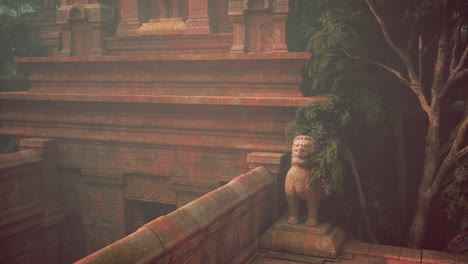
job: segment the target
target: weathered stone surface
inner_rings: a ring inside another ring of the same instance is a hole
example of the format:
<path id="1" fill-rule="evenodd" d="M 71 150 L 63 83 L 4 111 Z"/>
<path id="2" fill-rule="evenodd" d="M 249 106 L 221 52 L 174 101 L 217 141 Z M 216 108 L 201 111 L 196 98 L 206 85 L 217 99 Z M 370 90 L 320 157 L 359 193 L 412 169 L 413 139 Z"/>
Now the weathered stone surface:
<path id="1" fill-rule="evenodd" d="M 136 232 L 131 234 L 123 239 L 103 249 L 99 261 L 91 256 L 89 256 L 81 260 L 80 263 L 98 263 L 102 264 L 133 263 L 148 263 L 153 259 L 163 255 L 166 251 L 159 239 L 149 228 L 143 227 Z"/>
<path id="2" fill-rule="evenodd" d="M 282 251 L 295 254 L 302 254 L 311 256 L 315 256 L 331 258 L 335 258 L 342 248 L 345 238 L 344 231 L 339 227 L 333 227 L 327 223 L 322 223 L 314 227 L 310 227 L 303 225 L 292 225 L 287 223 L 287 217 L 283 217 L 262 235 L 260 242 L 260 248 L 269 250 Z"/>
<path id="3" fill-rule="evenodd" d="M 436 251 L 423 249 L 422 252 L 422 264 L 457 264 L 456 256 L 453 254 L 451 254 L 443 252 Z"/>
<path id="4" fill-rule="evenodd" d="M 21 150 L 13 153 L 0 154 L 0 192 L 2 196 L 0 203 L 0 263 L 59 263 L 59 226 L 65 219 L 61 208 L 58 204 L 56 184 L 51 183 L 55 176 L 56 159 L 54 159 L 55 147 L 53 140 L 33 138 L 21 140 L 20 144 Z"/>
<path id="5" fill-rule="evenodd" d="M 273 218 L 263 217 L 269 215 L 269 210 L 273 204 L 269 196 L 258 195 L 271 192 L 273 186 L 271 180 L 267 180 L 271 175 L 262 166 L 252 171 L 243 175 L 241 179 L 232 181 L 165 216 L 160 217 L 145 225 L 130 236 L 118 241 L 113 244 L 98 251 L 76 263 L 232 263 L 242 263 L 252 257 L 257 247 L 261 230 L 252 227 L 270 225 Z M 251 217 L 253 208 L 257 213 L 256 217 Z"/>

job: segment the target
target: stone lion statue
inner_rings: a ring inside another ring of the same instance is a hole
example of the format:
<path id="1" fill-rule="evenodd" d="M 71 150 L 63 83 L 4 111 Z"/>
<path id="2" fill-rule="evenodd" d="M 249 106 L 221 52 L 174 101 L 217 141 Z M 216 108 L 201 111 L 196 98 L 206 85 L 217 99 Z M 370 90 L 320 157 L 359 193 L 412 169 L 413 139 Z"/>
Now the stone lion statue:
<path id="1" fill-rule="evenodd" d="M 310 162 L 309 157 L 313 149 L 314 141 L 310 136 L 300 135 L 294 138 L 292 149 L 292 164 L 286 176 L 285 186 L 285 190 L 288 206 L 288 224 L 297 224 L 299 221 L 299 206 L 300 200 L 306 200 L 308 210 L 308 216 L 306 222 L 306 226 L 315 226 L 317 223 L 318 210 L 322 194 L 322 188 L 320 182 L 317 180 L 313 180 L 313 173 Z"/>

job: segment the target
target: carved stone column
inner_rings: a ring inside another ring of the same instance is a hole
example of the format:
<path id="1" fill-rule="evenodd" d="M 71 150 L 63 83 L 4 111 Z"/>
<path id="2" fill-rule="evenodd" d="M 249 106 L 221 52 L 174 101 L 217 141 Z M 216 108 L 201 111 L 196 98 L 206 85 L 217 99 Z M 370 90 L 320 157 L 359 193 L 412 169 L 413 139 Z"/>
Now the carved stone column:
<path id="1" fill-rule="evenodd" d="M 275 13 L 273 16 L 273 36 L 272 40 L 273 44 L 272 49 L 273 52 L 286 52 L 288 51 L 288 47 L 286 41 L 286 30 L 287 17 L 288 17 L 287 13 Z"/>
<path id="2" fill-rule="evenodd" d="M 229 1 L 229 9 L 228 13 L 230 17 L 233 24 L 233 32 L 234 36 L 233 45 L 230 52 L 233 53 L 245 53 L 245 34 L 244 9 L 244 5 L 243 1 L 235 0 L 237 1 Z"/>
<path id="3" fill-rule="evenodd" d="M 116 35 L 120 36 L 137 35 L 136 31 L 141 25 L 141 20 L 139 14 L 139 1 L 135 0 L 121 0 L 120 9 L 120 22 L 117 29 Z"/>
<path id="4" fill-rule="evenodd" d="M 208 34 L 212 33 L 212 23 L 209 12 L 209 4 L 210 0 L 188 0 L 189 12 L 189 16 L 186 22 L 187 26 L 185 34 Z"/>
<path id="5" fill-rule="evenodd" d="M 234 25 L 234 42 L 231 48 L 231 53 L 242 53 L 246 52 L 253 53 L 282 52 L 288 52 L 286 37 L 286 27 L 289 11 L 289 0 L 279 0 L 275 1 L 267 0 L 231 0 L 229 3 L 229 15 Z"/>

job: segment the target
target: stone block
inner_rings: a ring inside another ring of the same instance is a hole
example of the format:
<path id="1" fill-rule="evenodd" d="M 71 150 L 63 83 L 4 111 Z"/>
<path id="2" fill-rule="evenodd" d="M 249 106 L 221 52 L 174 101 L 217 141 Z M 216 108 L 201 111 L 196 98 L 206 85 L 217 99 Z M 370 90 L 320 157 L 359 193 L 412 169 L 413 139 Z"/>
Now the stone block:
<path id="1" fill-rule="evenodd" d="M 403 261 L 411 262 L 420 263 L 422 258 L 422 250 L 418 249 L 404 248 L 402 248 L 400 256 L 400 260 Z"/>
<path id="2" fill-rule="evenodd" d="M 264 189 L 264 185 L 267 184 L 272 184 L 274 180 L 274 179 L 268 171 L 263 167 L 259 167 L 255 169 L 234 179 L 233 181 L 238 181 L 243 184 L 248 191 L 250 195 L 254 195 L 258 190 Z M 255 175 L 255 177 L 251 177 L 251 175 Z"/>
<path id="3" fill-rule="evenodd" d="M 248 195 L 244 187 L 240 183 L 233 181 L 226 185 L 208 194 L 207 194 L 183 207 L 186 209 L 199 225 L 202 230 L 217 220 L 229 211 L 233 210 L 242 200 L 246 199 Z"/>
<path id="4" fill-rule="evenodd" d="M 401 247 L 389 246 L 386 245 L 372 244 L 369 251 L 369 256 L 373 257 L 389 259 L 394 259 L 398 260 L 400 257 L 402 249 Z"/>
<path id="5" fill-rule="evenodd" d="M 287 223 L 287 218 L 285 215 L 264 233 L 260 240 L 260 248 L 269 250 L 282 251 L 294 254 L 301 254 L 311 256 L 330 258 L 335 258 L 342 248 L 345 238 L 344 231 L 339 227 L 332 227 L 332 225 L 328 223 L 321 223 L 314 227 L 309 227 L 301 224 L 295 225 L 291 225 Z"/>
<path id="6" fill-rule="evenodd" d="M 118 241 L 95 253 L 83 259 L 81 263 L 85 264 L 90 263 L 97 263 L 98 260 L 100 264 L 113 263 L 148 263 L 160 257 L 165 253 L 165 249 L 156 235 L 150 229 L 143 227 L 136 232 L 131 234 L 123 239 Z"/>
<path id="7" fill-rule="evenodd" d="M 347 252 L 362 255 L 368 255 L 369 253 L 370 248 L 372 244 L 354 240 L 354 241 L 347 242 L 344 246 L 344 251 Z"/>
<path id="8" fill-rule="evenodd" d="M 160 238 L 162 245 L 166 248 L 175 248 L 178 244 L 188 240 L 196 234 L 199 230 L 199 225 L 191 215 L 188 210 L 183 208 L 179 208 L 179 209 L 165 216 L 163 216 L 143 226 L 153 231 Z"/>
<path id="9" fill-rule="evenodd" d="M 468 264 L 468 255 L 456 255 L 457 263 L 458 264 Z"/>
<path id="10" fill-rule="evenodd" d="M 422 252 L 422 264 L 457 264 L 456 255 L 438 251 L 428 250 L 423 249 Z"/>

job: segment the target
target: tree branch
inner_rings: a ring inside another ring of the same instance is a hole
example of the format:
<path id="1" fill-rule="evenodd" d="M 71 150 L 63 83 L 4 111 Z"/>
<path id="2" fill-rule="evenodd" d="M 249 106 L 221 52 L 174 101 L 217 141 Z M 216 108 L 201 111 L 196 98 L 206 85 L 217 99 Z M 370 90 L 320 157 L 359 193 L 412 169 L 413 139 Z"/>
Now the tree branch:
<path id="1" fill-rule="evenodd" d="M 452 144 L 450 151 L 440 167 L 434 180 L 430 188 L 429 187 L 429 192 L 436 192 L 439 188 L 439 186 L 443 178 L 451 166 L 458 160 L 468 153 L 468 146 L 466 146 L 460 150 L 461 146 L 465 139 L 464 135 L 468 129 L 468 115 L 465 115 L 463 119 L 458 127 L 457 132 Z"/>
<path id="2" fill-rule="evenodd" d="M 435 42 L 435 41 L 439 35 L 440 34 L 436 34 L 431 40 L 428 45 L 424 48 L 423 53 L 423 55 L 427 55 L 425 54 L 431 49 Z"/>
<path id="3" fill-rule="evenodd" d="M 466 125 L 466 120 L 464 120 L 460 122 L 459 122 L 457 126 L 451 131 L 449 138 L 442 148 L 440 150 L 439 157 L 440 159 L 446 154 L 451 150 L 456 138 L 457 138 L 460 133 L 460 130 L 463 125 Z M 465 118 L 466 119 L 466 115 Z"/>
<path id="4" fill-rule="evenodd" d="M 443 76 L 445 72 L 447 65 L 447 58 L 450 48 L 449 46 L 450 42 L 450 35 L 451 31 L 449 28 L 452 13 L 453 5 L 453 0 L 444 0 L 442 4 L 442 16 L 441 20 L 442 28 L 440 36 L 438 45 L 436 61 L 434 66 L 433 79 L 431 87 L 432 100 L 432 104 L 437 104 L 442 94 L 444 89 Z"/>
<path id="5" fill-rule="evenodd" d="M 384 22 L 382 18 L 377 12 L 371 0 L 365 0 L 369 8 L 377 22 L 379 24 L 385 39 L 388 45 L 398 54 L 405 64 L 406 67 L 408 71 L 408 75 L 410 79 L 411 82 L 418 87 L 421 91 L 422 93 L 422 87 L 420 81 L 417 77 L 412 64 L 409 58 L 405 52 L 395 44 L 390 35 L 385 23 Z"/>
<path id="6" fill-rule="evenodd" d="M 443 162 L 439 169 L 435 178 L 431 186 L 427 192 L 429 194 L 436 194 L 439 189 L 442 180 L 445 175 L 448 171 L 454 164 L 457 161 L 463 157 L 468 154 L 468 146 L 465 146 L 465 147 L 452 156 L 447 156 L 447 157 Z"/>
<path id="7" fill-rule="evenodd" d="M 460 71 L 453 75 L 451 74 L 443 86 L 440 93 L 439 94 L 440 99 L 454 83 L 468 75 L 468 68 L 467 68 Z"/>
<path id="8" fill-rule="evenodd" d="M 466 59 L 468 55 L 468 44 L 465 48 L 463 53 L 459 61 L 458 65 L 454 68 L 453 72 L 455 73 L 453 74 L 457 74 L 464 66 Z"/>
<path id="9" fill-rule="evenodd" d="M 465 116 L 462 122 L 461 121 L 461 125 L 458 130 L 453 143 L 450 151 L 448 155 L 451 156 L 455 154 L 460 148 L 464 140 L 464 136 L 466 131 L 468 128 L 468 115 L 465 115 Z"/>
<path id="10" fill-rule="evenodd" d="M 427 102 L 427 101 L 421 89 L 420 89 L 411 82 L 406 78 L 398 71 L 390 67 L 378 62 L 365 58 L 349 54 L 344 48 L 343 50 L 344 52 L 348 57 L 356 59 L 365 61 L 372 64 L 379 66 L 388 71 L 397 77 L 400 81 L 411 89 L 415 94 L 418 98 L 422 108 L 429 116 L 431 112 L 431 109 Z"/>
<path id="11" fill-rule="evenodd" d="M 352 55 L 349 53 L 344 49 L 343 48 L 344 53 L 349 57 L 355 59 L 362 60 L 367 62 L 378 66 L 381 67 L 386 70 L 395 75 L 401 82 L 409 87 L 411 85 L 410 81 L 403 76 L 403 74 L 396 70 L 379 62 L 374 61 L 369 59 L 360 57 L 358 56 Z"/>
<path id="12" fill-rule="evenodd" d="M 390 35 L 385 23 L 382 18 L 377 12 L 371 0 L 365 0 L 365 1 L 377 22 L 379 24 L 385 39 L 387 43 L 400 57 L 404 63 L 407 69 L 410 83 L 409 87 L 415 94 L 418 98 L 421 106 L 423 110 L 427 113 L 429 118 L 431 118 L 431 114 L 432 110 L 427 101 L 425 97 L 420 79 L 418 79 L 411 61 L 405 52 L 395 44 Z"/>
<path id="13" fill-rule="evenodd" d="M 450 68 L 450 72 L 451 74 L 454 70 L 456 66 L 455 66 L 457 59 L 456 61 L 456 56 L 458 48 L 459 43 L 461 38 L 461 28 L 462 22 L 461 24 L 461 19 L 459 19 L 456 29 L 456 37 L 454 45 L 452 49 L 451 59 Z"/>

